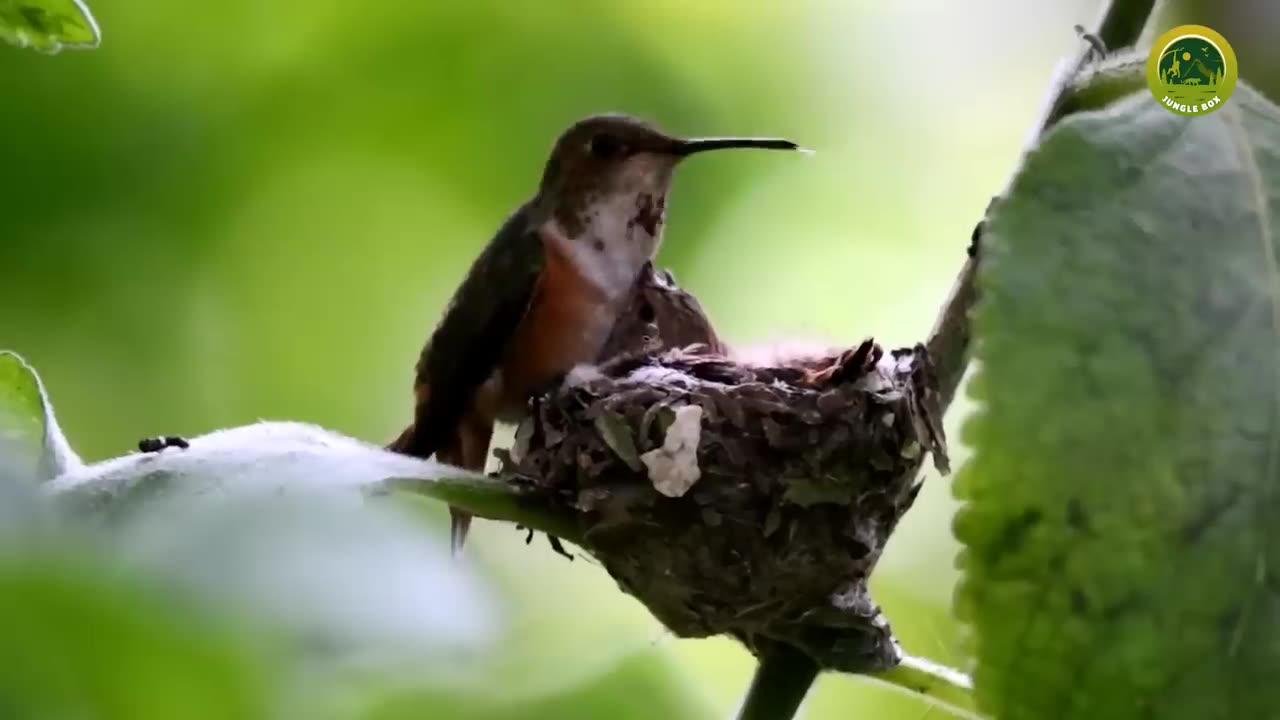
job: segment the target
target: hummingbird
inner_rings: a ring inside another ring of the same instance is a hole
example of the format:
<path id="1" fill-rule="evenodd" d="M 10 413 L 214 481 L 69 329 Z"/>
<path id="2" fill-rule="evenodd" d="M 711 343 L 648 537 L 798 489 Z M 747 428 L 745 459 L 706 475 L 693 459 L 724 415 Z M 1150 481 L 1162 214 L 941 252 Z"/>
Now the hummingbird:
<path id="1" fill-rule="evenodd" d="M 475 259 L 422 350 L 416 366 L 413 421 L 387 449 L 480 472 L 485 466 L 495 421 L 518 423 L 532 398 L 551 388 L 577 365 L 596 361 L 636 282 L 661 245 L 668 196 L 675 166 L 696 153 L 730 148 L 799 149 L 794 142 L 772 138 L 683 138 L 670 135 L 645 121 L 616 113 L 580 119 L 559 136 L 546 163 L 535 195 L 513 212 Z M 451 507 L 451 548 L 460 554 L 470 523 L 470 515 Z"/>

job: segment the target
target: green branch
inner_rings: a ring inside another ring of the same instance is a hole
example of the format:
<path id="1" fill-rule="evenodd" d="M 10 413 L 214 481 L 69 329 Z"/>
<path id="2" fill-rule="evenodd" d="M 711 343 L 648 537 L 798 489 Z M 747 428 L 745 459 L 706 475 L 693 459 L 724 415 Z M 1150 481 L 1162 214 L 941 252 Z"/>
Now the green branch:
<path id="1" fill-rule="evenodd" d="M 1098 24 L 1097 36 L 1107 47 L 1110 52 L 1136 44 L 1147 24 L 1156 4 L 1154 0 L 1127 0 L 1129 1 L 1113 2 L 1105 7 Z"/>
<path id="2" fill-rule="evenodd" d="M 907 655 L 903 658 L 899 665 L 889 670 L 868 677 L 895 689 L 917 697 L 928 699 L 934 704 L 950 712 L 953 716 L 973 720 L 979 720 L 983 717 L 976 712 L 971 678 L 961 672 L 925 659 Z"/>
<path id="3" fill-rule="evenodd" d="M 545 503 L 519 490 L 503 478 L 471 474 L 458 468 L 456 474 L 444 475 L 431 478 L 416 477 L 391 479 L 385 484 L 388 490 L 410 493 L 432 498 L 481 518 L 512 523 L 581 545 L 581 532 L 571 516 L 558 512 Z"/>

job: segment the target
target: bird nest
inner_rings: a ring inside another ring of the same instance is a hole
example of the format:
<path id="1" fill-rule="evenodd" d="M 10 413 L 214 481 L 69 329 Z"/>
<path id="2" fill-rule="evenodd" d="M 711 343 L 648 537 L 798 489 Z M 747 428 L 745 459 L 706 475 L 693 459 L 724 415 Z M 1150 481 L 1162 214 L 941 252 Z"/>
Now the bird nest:
<path id="1" fill-rule="evenodd" d="M 594 368 L 576 371 L 558 388 L 534 401 L 510 451 L 502 454 L 505 475 L 576 528 L 576 542 L 598 559 L 624 590 L 640 600 L 668 628 L 682 638 L 732 634 L 758 655 L 776 642 L 799 648 L 825 668 L 849 672 L 872 672 L 895 666 L 901 656 L 887 623 L 866 585 L 891 533 L 920 490 L 919 470 L 927 454 L 946 473 L 947 458 L 938 400 L 928 355 L 922 346 L 886 352 L 872 340 L 830 356 L 793 359 L 771 366 L 738 362 L 727 355 L 696 300 L 675 286 L 669 275 L 646 272 L 605 353 L 611 358 Z"/>

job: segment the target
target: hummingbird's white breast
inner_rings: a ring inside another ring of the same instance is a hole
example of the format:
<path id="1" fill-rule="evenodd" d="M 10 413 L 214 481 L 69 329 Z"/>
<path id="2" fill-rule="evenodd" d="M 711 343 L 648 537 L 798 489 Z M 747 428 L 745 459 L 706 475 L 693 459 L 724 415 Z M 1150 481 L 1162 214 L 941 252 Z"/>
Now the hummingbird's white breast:
<path id="1" fill-rule="evenodd" d="M 664 198 L 647 193 L 629 194 L 619 193 L 601 198 L 583 210 L 580 235 L 569 237 L 556 220 L 551 220 L 545 238 L 552 243 L 570 260 L 584 279 L 613 302 L 625 297 L 643 268 L 656 254 L 662 238 L 664 206 Z"/>

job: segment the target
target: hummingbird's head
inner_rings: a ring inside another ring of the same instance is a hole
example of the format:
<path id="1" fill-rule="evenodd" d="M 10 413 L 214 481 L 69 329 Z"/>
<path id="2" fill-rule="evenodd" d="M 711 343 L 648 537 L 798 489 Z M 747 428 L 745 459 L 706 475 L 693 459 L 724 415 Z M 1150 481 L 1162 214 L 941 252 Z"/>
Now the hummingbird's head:
<path id="1" fill-rule="evenodd" d="M 577 122 L 560 136 L 546 165 L 539 191 L 533 205 L 540 218 L 551 222 L 549 229 L 579 268 L 599 288 L 615 294 L 627 291 L 642 268 L 656 253 L 661 242 L 667 195 L 674 167 L 687 156 L 707 150 L 737 148 L 798 149 L 793 142 L 775 139 L 737 138 L 684 139 L 668 135 L 645 121 L 621 115 L 598 115 Z"/>
<path id="2" fill-rule="evenodd" d="M 575 123 L 559 137 L 544 170 L 539 196 L 567 227 L 587 221 L 587 215 L 606 207 L 634 210 L 647 205 L 661 213 L 675 167 L 682 159 L 703 151 L 734 148 L 797 149 L 797 144 L 785 140 L 761 138 L 679 138 L 665 133 L 646 121 L 619 114 L 607 114 L 588 117 Z"/>
<path id="3" fill-rule="evenodd" d="M 601 194 L 643 192 L 664 194 L 669 186 L 672 171 L 677 163 L 690 155 L 707 150 L 735 148 L 798 149 L 796 144 L 785 140 L 761 138 L 680 138 L 669 135 L 644 120 L 620 114 L 605 114 L 587 117 L 573 124 L 558 138 L 545 169 L 541 186 L 544 191 L 578 191 Z"/>

